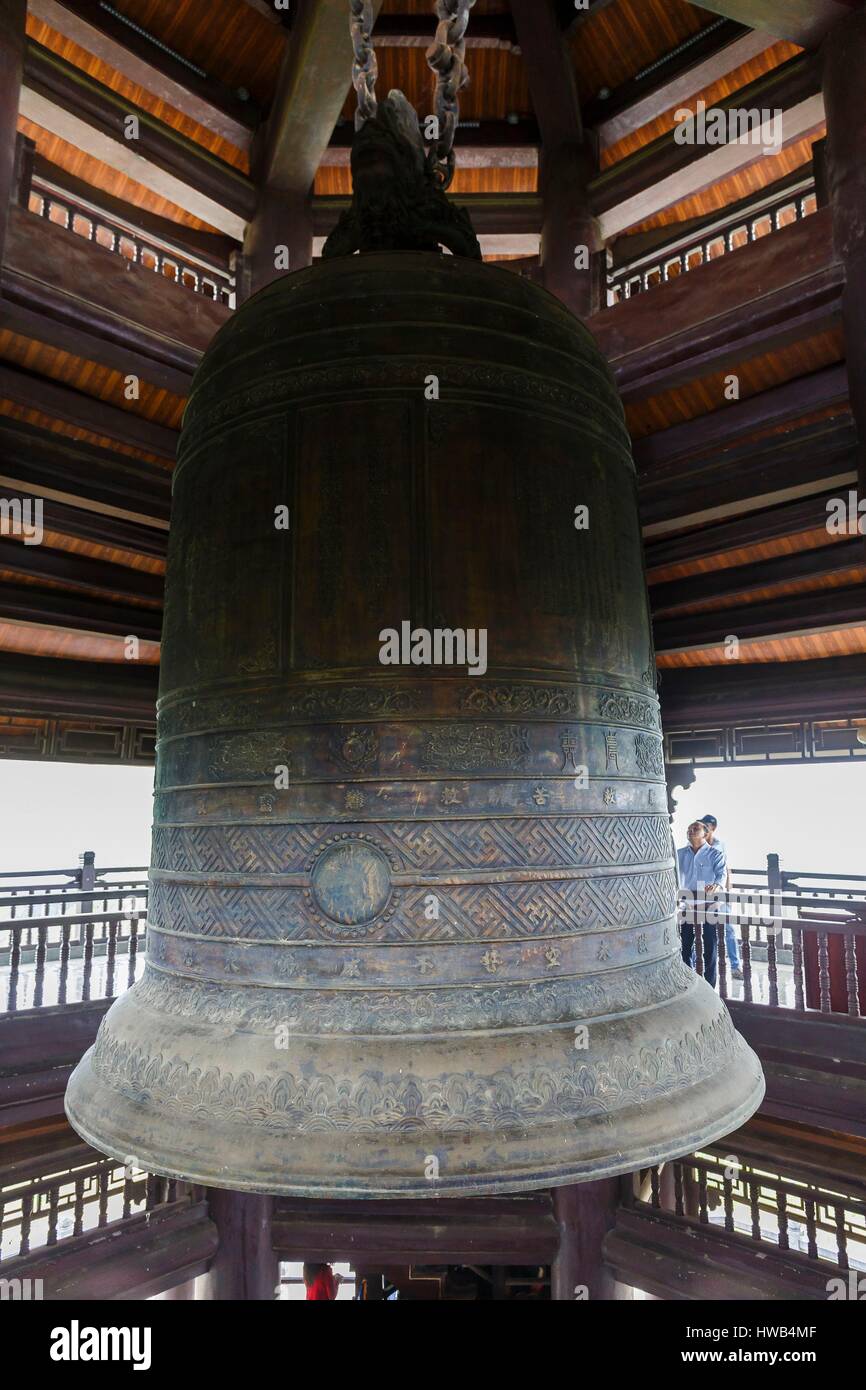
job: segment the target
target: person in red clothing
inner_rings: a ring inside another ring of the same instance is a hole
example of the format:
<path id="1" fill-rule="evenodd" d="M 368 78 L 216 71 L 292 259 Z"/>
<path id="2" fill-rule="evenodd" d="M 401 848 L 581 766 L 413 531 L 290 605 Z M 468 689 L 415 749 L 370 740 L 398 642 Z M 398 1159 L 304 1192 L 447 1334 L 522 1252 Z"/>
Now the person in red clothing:
<path id="1" fill-rule="evenodd" d="M 339 1284 L 339 1276 L 335 1276 L 330 1264 L 312 1264 L 304 1263 L 303 1268 L 303 1277 L 306 1290 L 306 1300 L 336 1301 Z"/>

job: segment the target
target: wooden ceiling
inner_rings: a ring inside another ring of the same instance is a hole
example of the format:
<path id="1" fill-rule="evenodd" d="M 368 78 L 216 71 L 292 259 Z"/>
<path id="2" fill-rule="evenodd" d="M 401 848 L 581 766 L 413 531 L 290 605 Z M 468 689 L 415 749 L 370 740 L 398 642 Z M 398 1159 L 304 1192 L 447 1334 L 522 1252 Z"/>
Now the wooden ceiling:
<path id="1" fill-rule="evenodd" d="M 844 383 L 845 344 L 839 306 L 839 272 L 821 218 L 773 233 L 803 254 L 801 285 L 796 256 L 758 328 L 741 336 L 722 322 L 730 305 L 723 275 L 713 264 L 685 275 L 687 293 L 668 283 L 646 291 L 658 341 L 644 342 L 639 298 L 616 305 L 590 320 L 620 382 L 637 457 L 661 667 L 730 666 L 718 624 L 778 618 L 778 630 L 745 637 L 742 663 L 788 662 L 866 653 L 866 628 L 853 597 L 866 576 L 863 563 L 830 564 L 837 542 L 820 522 L 823 500 L 852 476 L 853 426 Z M 148 587 L 163 574 L 169 469 L 192 369 L 227 310 L 180 284 L 162 284 L 141 264 L 127 264 L 125 279 L 138 293 L 120 307 L 107 268 L 115 253 L 93 244 L 82 276 L 62 284 L 43 253 L 27 262 L 28 224 L 39 213 L 16 208 L 17 239 L 4 264 L 0 331 L 0 474 L 50 501 L 55 511 L 42 548 L 52 563 L 0 564 L 0 651 L 112 665 L 125 660 L 119 632 L 130 609 L 158 616 L 160 599 Z M 760 151 L 736 172 L 693 188 L 671 140 L 676 111 L 726 102 L 774 73 L 797 82 L 802 53 L 794 44 L 744 30 L 685 0 L 597 0 L 563 32 L 591 142 L 598 142 L 600 216 L 631 197 L 643 178 L 657 188 L 669 174 L 683 192 L 621 229 L 620 237 L 675 235 L 679 224 L 706 221 L 799 173 L 809 179 L 822 119 L 774 156 Z M 253 132 L 277 101 L 281 65 L 293 41 L 292 27 L 245 0 L 113 0 L 115 42 L 123 45 L 123 16 L 139 66 L 127 66 L 117 48 L 85 47 L 78 19 L 99 25 L 101 7 L 75 0 L 31 0 L 26 32 L 34 48 L 62 60 L 61 79 L 86 77 L 91 91 L 112 93 L 154 121 L 155 139 L 176 135 L 184 177 L 196 180 L 195 151 L 215 200 L 256 198 L 249 176 Z M 536 248 L 541 222 L 537 115 L 508 0 L 478 0 L 470 18 L 469 85 L 462 94 L 455 196 L 474 195 L 477 226 L 490 227 L 490 256 L 527 258 L 512 236 Z M 163 192 L 76 145 L 74 122 L 49 129 L 21 113 L 17 130 L 35 146 L 37 190 L 47 182 L 153 239 L 190 257 L 199 274 L 211 262 L 228 274 L 232 236 Z M 378 24 L 379 93 L 399 86 L 423 113 L 433 98 L 424 42 L 433 33 L 432 0 L 383 0 Z M 330 198 L 347 197 L 352 187 L 346 156 L 355 98 L 348 88 L 342 112 L 314 182 L 314 217 L 326 225 Z M 183 88 L 184 65 L 194 64 L 199 91 L 212 92 L 217 119 L 208 122 L 200 106 L 167 100 L 163 70 Z M 732 252 L 757 298 L 767 293 L 759 246 Z M 120 343 L 134 349 L 137 394 L 130 400 Z M 75 231 L 50 227 L 58 262 L 68 255 Z M 56 594 L 70 595 L 69 622 L 57 621 Z M 158 661 L 158 642 L 143 641 L 143 665 Z M 667 586 L 692 580 L 693 596 L 673 595 Z M 733 372 L 739 384 L 735 400 L 725 392 Z M 4 586 L 26 598 L 3 604 Z M 100 631 L 97 601 L 105 604 L 105 631 Z M 168 299 L 177 315 L 166 329 Z M 159 78 L 146 85 L 147 62 Z"/>

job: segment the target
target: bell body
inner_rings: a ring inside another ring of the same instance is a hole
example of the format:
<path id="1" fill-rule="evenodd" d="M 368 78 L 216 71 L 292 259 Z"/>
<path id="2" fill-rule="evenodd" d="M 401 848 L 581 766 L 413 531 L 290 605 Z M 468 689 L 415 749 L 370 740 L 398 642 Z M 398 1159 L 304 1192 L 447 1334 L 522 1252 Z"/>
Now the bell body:
<path id="1" fill-rule="evenodd" d="M 739 1127 L 760 1104 L 764 1078 L 717 995 L 680 960 L 660 724 L 632 460 L 619 397 L 589 333 L 556 299 L 511 272 L 456 258 L 407 252 L 333 259 L 275 283 L 240 308 L 206 354 L 186 413 L 175 480 L 163 644 L 147 966 L 143 980 L 115 1003 L 68 1087 L 70 1122 L 95 1147 L 153 1170 L 218 1186 L 311 1196 L 423 1196 L 520 1190 L 617 1174 L 686 1153 Z"/>

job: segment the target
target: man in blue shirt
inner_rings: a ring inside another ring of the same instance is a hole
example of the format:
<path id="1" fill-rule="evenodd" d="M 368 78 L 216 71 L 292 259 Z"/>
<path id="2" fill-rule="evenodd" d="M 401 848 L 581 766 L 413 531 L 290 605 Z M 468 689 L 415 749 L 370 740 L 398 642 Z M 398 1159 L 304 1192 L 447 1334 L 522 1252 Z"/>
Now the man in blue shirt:
<path id="1" fill-rule="evenodd" d="M 681 934 L 682 958 L 686 964 L 691 965 L 696 925 L 702 926 L 703 958 L 703 975 L 708 984 L 715 988 L 717 971 L 718 938 L 716 924 L 717 905 L 707 901 L 723 890 L 725 885 L 726 863 L 722 853 L 707 842 L 705 825 L 700 821 L 695 821 L 688 828 L 688 845 L 680 849 L 677 854 L 681 900 Z"/>
<path id="2" fill-rule="evenodd" d="M 731 968 L 732 979 L 739 980 L 744 979 L 741 965 L 738 940 L 735 927 L 730 917 L 731 907 L 730 901 L 731 883 L 731 874 L 726 845 L 718 836 L 718 823 L 715 817 L 709 814 L 700 818 L 705 826 L 707 841 L 710 846 L 721 851 L 725 859 L 726 867 L 725 885 L 726 895 L 726 903 L 724 912 L 725 924 L 725 936 L 727 953 Z"/>

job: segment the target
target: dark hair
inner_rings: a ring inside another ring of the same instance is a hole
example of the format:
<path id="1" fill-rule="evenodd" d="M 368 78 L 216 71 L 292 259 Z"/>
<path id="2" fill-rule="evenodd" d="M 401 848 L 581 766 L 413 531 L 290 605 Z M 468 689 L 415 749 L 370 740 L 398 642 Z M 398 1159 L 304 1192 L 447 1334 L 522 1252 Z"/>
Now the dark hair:
<path id="1" fill-rule="evenodd" d="M 306 1286 L 310 1285 L 322 1274 L 330 1270 L 330 1265 L 323 1263 L 303 1263 L 303 1279 Z"/>

